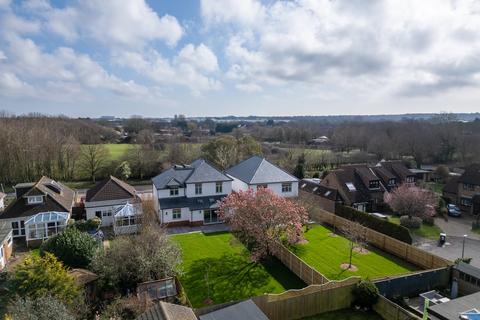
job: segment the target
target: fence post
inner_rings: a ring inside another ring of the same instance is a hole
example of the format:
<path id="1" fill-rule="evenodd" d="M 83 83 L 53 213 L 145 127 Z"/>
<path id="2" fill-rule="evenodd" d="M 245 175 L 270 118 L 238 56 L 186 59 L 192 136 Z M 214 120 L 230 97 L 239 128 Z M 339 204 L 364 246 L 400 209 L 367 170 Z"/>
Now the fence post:
<path id="1" fill-rule="evenodd" d="M 314 284 L 314 275 L 313 268 L 311 268 L 311 283 L 309 284 Z"/>

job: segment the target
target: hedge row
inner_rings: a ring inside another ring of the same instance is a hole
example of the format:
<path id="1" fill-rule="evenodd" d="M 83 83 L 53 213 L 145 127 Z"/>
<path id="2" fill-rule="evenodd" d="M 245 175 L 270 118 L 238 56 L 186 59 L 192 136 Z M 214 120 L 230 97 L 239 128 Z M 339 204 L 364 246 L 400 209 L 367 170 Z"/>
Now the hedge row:
<path id="1" fill-rule="evenodd" d="M 408 229 L 404 227 L 376 217 L 370 215 L 364 212 L 355 209 L 350 207 L 340 205 L 336 207 L 335 214 L 352 221 L 358 222 L 360 224 L 366 227 L 374 230 L 399 240 L 408 244 L 412 244 L 413 240 Z"/>

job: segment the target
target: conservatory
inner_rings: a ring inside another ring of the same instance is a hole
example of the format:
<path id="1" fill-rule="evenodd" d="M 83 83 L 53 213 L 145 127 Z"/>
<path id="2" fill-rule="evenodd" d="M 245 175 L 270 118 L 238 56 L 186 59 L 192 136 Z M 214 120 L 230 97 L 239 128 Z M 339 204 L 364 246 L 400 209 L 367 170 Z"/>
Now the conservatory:
<path id="1" fill-rule="evenodd" d="M 142 211 L 141 204 L 132 204 L 128 202 L 124 205 L 120 206 L 115 209 L 114 214 L 114 220 L 113 227 L 115 235 L 128 234 L 135 233 L 138 231 L 141 224 Z"/>
<path id="2" fill-rule="evenodd" d="M 33 216 L 25 222 L 27 246 L 33 242 L 41 242 L 63 231 L 67 227 L 67 223 L 69 218 L 69 213 L 65 212 L 43 212 L 37 214 Z"/>

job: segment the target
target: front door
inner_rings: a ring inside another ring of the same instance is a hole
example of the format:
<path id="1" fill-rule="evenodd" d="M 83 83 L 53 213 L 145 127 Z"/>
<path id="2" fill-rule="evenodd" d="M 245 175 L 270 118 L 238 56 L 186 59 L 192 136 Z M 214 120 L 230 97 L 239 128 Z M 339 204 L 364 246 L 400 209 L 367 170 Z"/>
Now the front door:
<path id="1" fill-rule="evenodd" d="M 212 209 L 205 209 L 204 212 L 204 224 L 217 223 L 218 221 L 218 215 L 216 210 Z"/>

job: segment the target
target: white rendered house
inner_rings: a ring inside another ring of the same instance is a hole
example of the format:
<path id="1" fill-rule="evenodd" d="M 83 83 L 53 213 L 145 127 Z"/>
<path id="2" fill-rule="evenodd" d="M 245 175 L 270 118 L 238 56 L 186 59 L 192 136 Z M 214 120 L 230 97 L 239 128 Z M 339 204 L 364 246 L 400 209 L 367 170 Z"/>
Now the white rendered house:
<path id="1" fill-rule="evenodd" d="M 119 207 L 126 205 L 127 203 L 136 204 L 141 202 L 140 198 L 137 196 L 135 188 L 115 177 L 112 176 L 100 182 L 91 189 L 88 190 L 86 196 L 85 207 L 87 220 L 97 217 L 102 220 L 101 227 L 110 227 L 114 225 L 114 216 Z"/>
<path id="2" fill-rule="evenodd" d="M 233 179 L 232 185 L 233 191 L 245 191 L 249 189 L 268 188 L 278 195 L 284 197 L 298 197 L 298 186 L 299 180 L 292 175 L 266 160 L 266 159 L 259 156 L 253 156 L 226 170 L 226 174 Z"/>
<path id="3" fill-rule="evenodd" d="M 217 215 L 218 201 L 220 201 L 232 191 L 232 179 L 203 159 L 199 159 L 188 165 L 175 165 L 160 174 L 152 179 L 155 208 L 157 212 L 160 223 L 171 226 L 182 225 L 200 225 L 220 222 Z"/>

